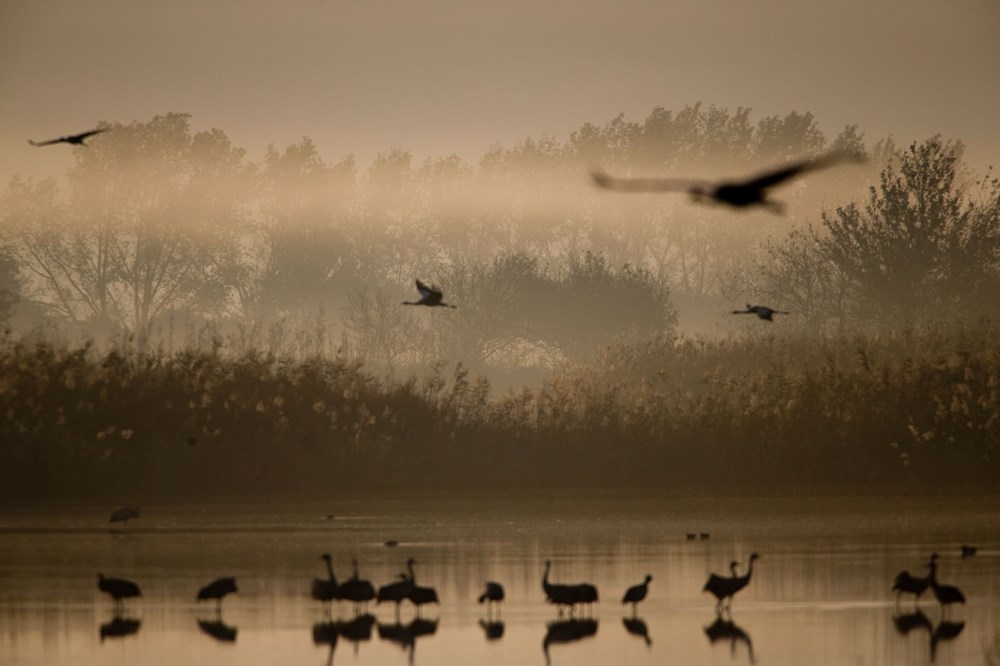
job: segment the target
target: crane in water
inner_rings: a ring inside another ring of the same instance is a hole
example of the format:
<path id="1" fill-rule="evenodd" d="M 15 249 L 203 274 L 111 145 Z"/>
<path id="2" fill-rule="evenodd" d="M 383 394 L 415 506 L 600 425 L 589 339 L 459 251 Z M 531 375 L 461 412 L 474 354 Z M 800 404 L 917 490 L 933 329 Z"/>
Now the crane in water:
<path id="1" fill-rule="evenodd" d="M 943 618 L 947 618 L 950 605 L 956 603 L 965 604 L 966 600 L 963 593 L 956 586 L 939 584 L 937 580 L 937 565 L 934 557 L 930 563 L 930 586 L 942 609 Z"/>
<path id="2" fill-rule="evenodd" d="M 895 593 L 895 602 L 898 607 L 900 597 L 904 593 L 915 595 L 914 602 L 915 607 L 918 606 L 920 596 L 926 591 L 930 584 L 930 574 L 923 577 L 912 576 L 907 570 L 903 570 L 896 575 L 893 584 L 892 589 Z M 938 556 L 937 553 L 932 553 L 928 562 L 929 569 Z"/>
<path id="3" fill-rule="evenodd" d="M 339 588 L 335 577 L 332 565 L 332 556 L 328 553 L 322 553 L 321 558 L 325 563 L 328 575 L 328 579 L 316 578 L 312 581 L 311 594 L 312 598 L 325 604 L 324 612 L 329 613 L 332 602 L 338 598 L 338 592 Z"/>
<path id="4" fill-rule="evenodd" d="M 487 613 L 492 606 L 498 604 L 504 600 L 505 596 L 504 588 L 500 583 L 493 581 L 487 581 L 485 584 L 485 590 L 478 598 L 478 604 L 487 603 Z"/>
<path id="5" fill-rule="evenodd" d="M 648 593 L 649 584 L 652 580 L 652 576 L 648 574 L 645 577 L 644 582 L 633 586 L 627 589 L 622 599 L 622 605 L 632 603 L 633 615 L 637 612 L 637 604 L 645 599 Z"/>
<path id="6" fill-rule="evenodd" d="M 376 592 L 370 581 L 359 578 L 358 559 L 352 560 L 353 573 L 351 577 L 340 586 L 339 595 L 341 599 L 353 602 L 355 614 L 358 614 L 363 604 L 366 608 L 368 602 L 376 598 Z"/>
<path id="7" fill-rule="evenodd" d="M 711 593 L 717 598 L 716 611 L 720 613 L 723 608 L 731 608 L 733 596 L 749 584 L 753 571 L 754 562 L 760 556 L 754 551 L 750 556 L 747 572 L 742 576 L 736 576 L 737 561 L 731 562 L 730 566 L 731 576 L 727 577 L 711 574 L 703 589 Z M 730 599 L 728 605 L 724 603 L 726 599 Z"/>
<path id="8" fill-rule="evenodd" d="M 102 573 L 98 573 L 98 589 L 108 594 L 113 598 L 116 608 L 119 609 L 123 606 L 123 600 L 128 598 L 141 597 L 141 590 L 137 584 L 126 579 L 118 578 L 105 578 Z"/>
<path id="9" fill-rule="evenodd" d="M 127 506 L 116 509 L 110 516 L 109 523 L 122 522 L 127 528 L 128 520 L 135 519 L 140 516 L 140 508 L 137 506 Z"/>
<path id="10" fill-rule="evenodd" d="M 235 577 L 223 577 L 213 581 L 199 590 L 197 597 L 198 601 L 213 599 L 217 601 L 216 610 L 221 612 L 221 604 L 222 600 L 227 594 L 238 592 Z"/>
<path id="11" fill-rule="evenodd" d="M 398 620 L 400 604 L 404 600 L 408 598 L 414 586 L 413 575 L 413 568 L 414 560 L 409 558 L 406 565 L 410 575 L 408 578 L 406 574 L 399 574 L 400 580 L 395 581 L 380 587 L 377 592 L 376 603 L 380 605 L 383 601 L 388 602 L 392 602 L 396 604 L 396 615 Z"/>

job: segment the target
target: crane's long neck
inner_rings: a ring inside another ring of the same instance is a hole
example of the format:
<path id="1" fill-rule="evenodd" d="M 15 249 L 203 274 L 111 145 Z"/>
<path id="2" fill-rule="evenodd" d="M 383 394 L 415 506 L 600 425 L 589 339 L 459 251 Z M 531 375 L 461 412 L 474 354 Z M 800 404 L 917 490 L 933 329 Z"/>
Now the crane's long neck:
<path id="1" fill-rule="evenodd" d="M 551 566 L 551 562 L 546 562 L 543 578 L 542 580 L 543 588 L 547 589 L 550 585 L 549 580 L 549 575 Z"/>
<path id="2" fill-rule="evenodd" d="M 929 564 L 930 572 L 928 578 L 929 584 L 933 587 L 937 587 L 938 583 L 936 577 L 936 564 L 933 560 Z"/>
<path id="3" fill-rule="evenodd" d="M 753 568 L 755 560 L 755 558 L 751 558 L 749 564 L 748 569 L 746 573 L 742 578 L 745 582 L 749 582 L 751 578 L 753 572 Z"/>
<path id="4" fill-rule="evenodd" d="M 353 577 L 356 581 L 359 577 L 359 573 L 358 562 L 356 559 L 352 561 L 353 573 Z"/>
<path id="5" fill-rule="evenodd" d="M 413 565 L 412 561 L 408 561 L 407 566 L 409 577 L 410 582 L 415 583 L 415 577 Z"/>
<path id="6" fill-rule="evenodd" d="M 332 567 L 332 563 L 331 559 L 325 559 L 326 566 L 328 571 L 328 574 L 330 582 L 335 584 L 336 580 L 335 579 L 334 572 Z"/>

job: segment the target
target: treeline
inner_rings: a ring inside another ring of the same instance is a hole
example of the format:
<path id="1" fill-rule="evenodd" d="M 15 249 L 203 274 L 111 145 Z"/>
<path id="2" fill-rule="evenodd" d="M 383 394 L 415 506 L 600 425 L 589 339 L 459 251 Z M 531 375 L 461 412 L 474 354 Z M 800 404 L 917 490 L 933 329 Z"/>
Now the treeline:
<path id="1" fill-rule="evenodd" d="M 7 343 L 0 354 L 0 438 L 0 493 L 11 498 L 95 495 L 131 501 L 167 495 L 256 492 L 321 493 L 415 489 L 641 487 L 707 492 L 754 488 L 814 490 L 823 487 L 931 492 L 957 488 L 995 489 L 1000 476 L 994 461 L 1000 436 L 1000 336 L 995 324 L 986 321 L 971 327 L 929 328 L 874 338 L 863 336 L 825 340 L 798 335 L 728 341 L 655 339 L 606 349 L 596 364 L 565 369 L 540 387 L 493 396 L 488 382 L 459 367 L 439 365 L 422 381 L 379 380 L 348 359 L 317 358 L 294 363 L 258 353 L 230 359 L 205 351 L 150 356 L 122 350 L 95 356 L 93 349 Z"/>
<path id="2" fill-rule="evenodd" d="M 880 326 L 932 318 L 977 317 L 997 306 L 998 190 L 996 179 L 975 180 L 961 162 L 962 145 L 933 139 L 900 150 L 888 139 L 867 146 L 856 126 L 828 139 L 809 112 L 751 120 L 749 108 L 730 110 L 696 104 L 675 112 L 657 107 L 640 123 L 618 116 L 602 126 L 587 123 L 563 140 L 529 138 L 512 148 L 493 147 L 473 165 L 452 156 L 417 162 L 402 149 L 383 153 L 363 172 L 350 154 L 335 162 L 324 160 L 309 138 L 252 162 L 220 129 L 194 133 L 185 114 L 172 113 L 143 122 L 105 124 L 111 130 L 75 152 L 76 163 L 64 180 L 14 178 L 0 198 L 0 316 L 18 332 L 55 330 L 61 335 L 167 351 L 220 341 L 237 354 L 259 349 L 275 355 L 347 354 L 381 370 L 417 369 L 444 357 L 480 371 L 552 367 L 593 353 L 603 344 L 671 332 L 678 318 L 703 329 L 723 323 L 727 308 L 751 299 L 794 311 L 791 325 L 822 333 L 870 323 Z M 738 175 L 827 149 L 856 149 L 872 156 L 868 166 L 831 169 L 779 190 L 795 215 L 789 220 L 761 212 L 743 215 L 689 203 L 684 196 L 614 196 L 588 184 L 586 169 L 597 162 L 616 172 L 689 176 Z M 412 294 L 414 276 L 439 284 L 460 309 L 435 318 L 396 307 Z"/>

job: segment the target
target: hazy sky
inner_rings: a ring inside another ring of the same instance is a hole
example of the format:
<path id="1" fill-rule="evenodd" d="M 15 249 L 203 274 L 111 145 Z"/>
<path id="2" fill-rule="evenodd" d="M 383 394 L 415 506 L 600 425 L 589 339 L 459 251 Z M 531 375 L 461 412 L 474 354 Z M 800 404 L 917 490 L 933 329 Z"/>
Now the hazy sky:
<path id="1" fill-rule="evenodd" d="M 901 142 L 937 133 L 967 141 L 970 161 L 979 168 L 1000 156 L 1000 88 L 998 84 L 1000 0 L 838 0 L 819 3 L 799 0 L 490 0 L 351 0 L 0 0 L 0 183 L 15 173 L 59 174 L 73 162 L 68 146 L 33 148 L 25 142 L 86 130 L 102 120 L 128 122 L 171 111 L 190 112 L 194 129 L 221 128 L 256 160 L 270 142 L 281 148 L 308 134 L 330 160 L 353 151 L 364 165 L 378 152 L 400 146 L 418 157 L 456 153 L 472 161 L 494 143 L 510 145 L 528 135 L 550 133 L 562 138 L 586 121 L 602 124 L 620 112 L 641 121 L 655 105 L 676 109 L 697 101 L 729 107 L 752 106 L 754 121 L 764 115 L 811 110 L 831 137 L 845 124 L 856 122 L 871 140 L 893 133 Z"/>

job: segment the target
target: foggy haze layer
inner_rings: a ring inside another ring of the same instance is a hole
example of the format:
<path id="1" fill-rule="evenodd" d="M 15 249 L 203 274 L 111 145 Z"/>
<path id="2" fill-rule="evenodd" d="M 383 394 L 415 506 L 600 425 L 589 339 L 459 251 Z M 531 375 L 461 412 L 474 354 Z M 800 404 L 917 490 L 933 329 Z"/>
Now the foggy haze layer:
<path id="1" fill-rule="evenodd" d="M 783 0 L 754 1 L 584 2 L 325 2 L 321 0 L 180 2 L 8 0 L 0 6 L 1 180 L 15 175 L 58 175 L 72 164 L 71 150 L 29 147 L 25 139 L 44 139 L 88 129 L 100 121 L 128 122 L 175 110 L 191 114 L 195 128 L 221 127 L 255 159 L 271 144 L 283 146 L 309 135 L 328 159 L 353 152 L 364 166 L 379 152 L 400 146 L 419 158 L 455 153 L 470 161 L 496 142 L 506 145 L 543 132 L 562 137 L 585 121 L 607 121 L 620 112 L 637 119 L 657 105 L 675 108 L 696 101 L 728 107 L 750 106 L 757 116 L 796 110 L 816 113 L 831 132 L 847 124 L 859 124 L 871 138 L 892 134 L 902 143 L 936 133 L 966 141 L 968 163 L 980 170 L 1000 153 L 1000 135 L 995 128 L 1000 92 L 992 79 L 1000 48 L 994 33 L 1000 22 L 1000 4 L 984 0 L 941 2 L 892 0 L 804 4 Z"/>

